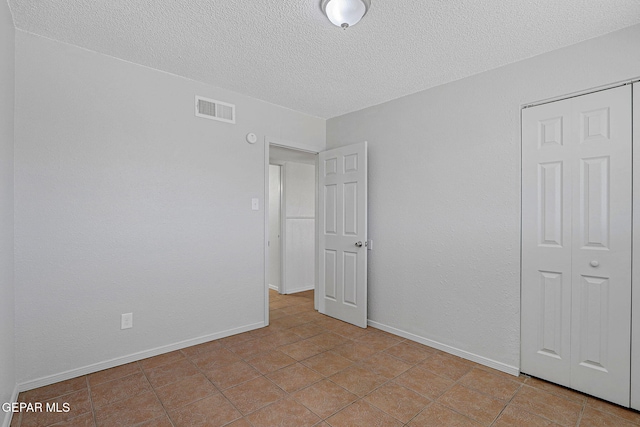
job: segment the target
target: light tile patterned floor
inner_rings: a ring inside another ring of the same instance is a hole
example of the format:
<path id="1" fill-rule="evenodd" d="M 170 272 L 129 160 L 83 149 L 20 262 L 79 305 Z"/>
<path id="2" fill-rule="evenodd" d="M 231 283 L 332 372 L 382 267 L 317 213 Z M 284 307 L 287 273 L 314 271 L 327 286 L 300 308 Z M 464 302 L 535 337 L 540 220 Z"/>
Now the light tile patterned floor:
<path id="1" fill-rule="evenodd" d="M 290 427 L 321 426 L 345 427 L 402 426 L 640 426 L 640 414 L 537 379 L 511 376 L 372 328 L 364 330 L 324 316 L 314 311 L 312 291 L 285 297 L 271 291 L 271 325 L 265 328 L 192 347 L 22 393 L 19 401 L 70 403 L 70 413 L 27 413 L 14 417 L 11 426 L 29 427 L 44 426 L 173 426 Z"/>

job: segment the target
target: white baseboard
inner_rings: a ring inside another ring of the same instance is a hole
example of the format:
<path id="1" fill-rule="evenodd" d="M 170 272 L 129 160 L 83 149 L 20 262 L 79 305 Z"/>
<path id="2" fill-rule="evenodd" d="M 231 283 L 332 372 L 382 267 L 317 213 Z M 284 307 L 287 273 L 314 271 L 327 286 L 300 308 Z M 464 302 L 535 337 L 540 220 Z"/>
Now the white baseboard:
<path id="1" fill-rule="evenodd" d="M 107 369 L 151 357 L 218 339 L 260 328 L 266 326 L 264 322 L 259 322 L 253 324 L 187 340 L 172 344 L 151 349 L 97 363 L 60 373 L 21 383 L 17 385 L 17 390 L 21 392 L 41 387 Z"/>
<path id="2" fill-rule="evenodd" d="M 517 377 L 520 373 L 519 367 L 509 365 L 472 353 L 429 339 L 386 325 L 368 319 L 368 325 L 374 328 L 420 343 L 454 355 L 483 365 L 506 373 Z"/>
<path id="3" fill-rule="evenodd" d="M 278 292 L 279 292 L 279 288 L 278 287 L 271 284 L 269 284 L 269 288 Z"/>
<path id="4" fill-rule="evenodd" d="M 2 422 L 2 427 L 10 427 L 11 422 L 14 414 L 11 412 L 7 412 L 5 413 L 4 414 L 4 418 Z M 9 402 L 6 403 L 11 403 L 17 402 L 19 392 L 19 388 L 17 384 L 16 384 L 12 393 L 12 395 Z M 1 405 L 1 403 L 5 403 L 6 402 L 0 402 Z M 1 409 L 0 413 L 2 413 Z"/>
<path id="5" fill-rule="evenodd" d="M 287 295 L 302 292 L 312 290 L 316 289 L 315 288 L 312 284 L 311 286 L 304 287 L 292 289 L 287 289 Z"/>

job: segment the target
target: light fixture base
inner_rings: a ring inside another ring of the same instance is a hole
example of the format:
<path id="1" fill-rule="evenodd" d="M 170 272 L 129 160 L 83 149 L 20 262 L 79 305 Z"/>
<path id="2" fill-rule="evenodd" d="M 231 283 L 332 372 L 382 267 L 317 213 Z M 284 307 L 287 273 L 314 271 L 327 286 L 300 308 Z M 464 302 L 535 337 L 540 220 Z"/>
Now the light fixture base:
<path id="1" fill-rule="evenodd" d="M 321 8 L 323 12 L 332 24 L 345 29 L 358 23 L 368 12 L 371 4 L 371 0 L 321 0 Z"/>

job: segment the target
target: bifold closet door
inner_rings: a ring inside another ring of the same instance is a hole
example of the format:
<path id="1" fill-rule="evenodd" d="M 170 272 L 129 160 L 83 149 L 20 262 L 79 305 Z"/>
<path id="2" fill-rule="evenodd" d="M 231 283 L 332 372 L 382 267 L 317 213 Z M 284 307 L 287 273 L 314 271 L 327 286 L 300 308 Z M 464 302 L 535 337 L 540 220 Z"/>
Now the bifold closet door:
<path id="1" fill-rule="evenodd" d="M 632 203 L 631 86 L 623 86 L 523 110 L 523 192 L 522 233 L 523 237 L 522 296 L 522 371 L 629 407 L 630 383 L 631 304 L 631 209 Z"/>
<path id="2" fill-rule="evenodd" d="M 571 191 L 571 166 L 572 148 L 570 142 L 571 100 L 565 100 L 523 110 L 522 117 L 522 276 L 521 303 L 521 370 L 528 374 L 549 380 L 564 386 L 570 387 L 571 315 Z"/>

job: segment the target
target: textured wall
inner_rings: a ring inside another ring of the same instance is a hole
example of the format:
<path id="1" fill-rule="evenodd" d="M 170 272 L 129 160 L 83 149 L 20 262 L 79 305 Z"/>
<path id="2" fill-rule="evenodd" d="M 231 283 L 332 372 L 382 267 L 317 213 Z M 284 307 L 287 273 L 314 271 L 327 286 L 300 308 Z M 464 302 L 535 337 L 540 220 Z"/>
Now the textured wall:
<path id="1" fill-rule="evenodd" d="M 369 252 L 369 319 L 512 367 L 519 367 L 520 300 L 520 108 L 522 104 L 640 76 L 640 24 L 614 33 L 370 108 L 329 120 L 327 126 L 327 148 L 368 140 L 369 144 L 369 237 L 374 240 L 373 251 Z"/>
<path id="2" fill-rule="evenodd" d="M 0 0 L 0 403 L 9 401 L 15 387 L 14 342 L 14 262 L 13 253 L 14 247 L 13 182 L 14 118 L 14 33 L 14 28 L 11 13 L 5 0 Z M 5 414 L 0 411 L 0 425 Z"/>
<path id="3" fill-rule="evenodd" d="M 16 311 L 18 382 L 25 382 L 154 348 L 262 322 L 264 317 L 264 247 L 265 135 L 323 148 L 325 141 L 325 121 L 247 97 L 20 31 L 16 35 L 16 142 L 15 159 Z M 196 94 L 237 104 L 237 125 L 193 117 L 194 98 Z M 133 312 L 134 329 L 120 331 L 120 313 Z M 244 140 L 248 132 L 256 133 L 261 141 L 251 146 Z M 260 212 L 250 209 L 253 197 L 260 198 Z"/>

